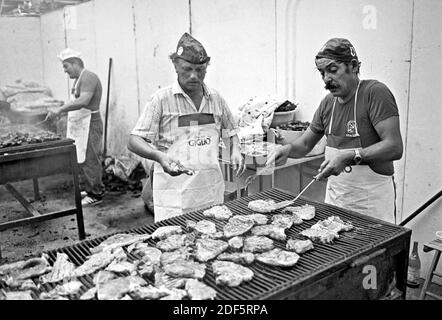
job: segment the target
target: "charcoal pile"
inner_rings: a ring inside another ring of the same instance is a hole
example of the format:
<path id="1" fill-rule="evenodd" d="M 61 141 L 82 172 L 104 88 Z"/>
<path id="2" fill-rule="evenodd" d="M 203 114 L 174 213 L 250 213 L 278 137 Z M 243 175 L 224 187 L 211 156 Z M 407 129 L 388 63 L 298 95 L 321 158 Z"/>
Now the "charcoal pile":
<path id="1" fill-rule="evenodd" d="M 103 182 L 107 191 L 114 192 L 124 192 L 131 191 L 135 194 L 139 194 L 143 187 L 141 179 L 147 178 L 147 175 L 141 163 L 141 162 L 125 157 L 118 158 L 108 156 L 104 162 L 104 167 Z"/>

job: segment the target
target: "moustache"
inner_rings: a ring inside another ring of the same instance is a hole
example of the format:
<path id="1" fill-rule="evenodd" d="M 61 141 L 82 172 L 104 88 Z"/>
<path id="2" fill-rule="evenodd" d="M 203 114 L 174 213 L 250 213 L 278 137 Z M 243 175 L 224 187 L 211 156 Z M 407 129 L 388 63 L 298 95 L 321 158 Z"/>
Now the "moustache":
<path id="1" fill-rule="evenodd" d="M 334 84 L 330 83 L 327 83 L 324 88 L 327 90 L 336 89 L 338 88 L 338 86 Z"/>

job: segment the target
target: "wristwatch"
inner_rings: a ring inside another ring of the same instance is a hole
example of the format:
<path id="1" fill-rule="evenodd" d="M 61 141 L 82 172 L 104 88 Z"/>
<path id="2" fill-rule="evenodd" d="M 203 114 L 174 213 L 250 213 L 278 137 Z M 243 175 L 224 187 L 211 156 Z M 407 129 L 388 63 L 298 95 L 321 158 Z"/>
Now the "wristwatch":
<path id="1" fill-rule="evenodd" d="M 360 151 L 362 149 L 356 149 L 354 150 L 355 154 L 353 160 L 355 164 L 355 165 L 359 165 L 362 161 L 362 157 Z"/>

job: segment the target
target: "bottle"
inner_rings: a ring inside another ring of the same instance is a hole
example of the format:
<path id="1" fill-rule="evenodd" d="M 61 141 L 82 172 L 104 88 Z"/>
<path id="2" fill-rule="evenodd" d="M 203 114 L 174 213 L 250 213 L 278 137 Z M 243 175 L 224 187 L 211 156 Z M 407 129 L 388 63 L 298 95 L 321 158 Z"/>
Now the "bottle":
<path id="1" fill-rule="evenodd" d="M 413 249 L 411 254 L 410 255 L 409 260 L 408 271 L 407 286 L 411 287 L 412 288 L 416 288 L 420 286 L 419 281 L 420 275 L 421 263 L 418 252 L 418 242 L 414 241 Z"/>

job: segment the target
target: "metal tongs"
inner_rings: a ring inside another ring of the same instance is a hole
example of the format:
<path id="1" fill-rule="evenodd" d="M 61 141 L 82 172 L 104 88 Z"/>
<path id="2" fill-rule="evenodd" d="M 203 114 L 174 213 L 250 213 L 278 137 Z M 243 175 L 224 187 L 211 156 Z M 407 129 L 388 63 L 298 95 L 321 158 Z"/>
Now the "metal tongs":
<path id="1" fill-rule="evenodd" d="M 273 209 L 276 210 L 286 207 L 294 203 L 313 183 L 313 182 L 317 181 L 317 176 L 314 176 L 313 179 L 293 200 L 287 200 L 276 203 Z"/>
<path id="2" fill-rule="evenodd" d="M 33 126 L 41 126 L 47 122 L 48 122 L 48 119 L 46 119 L 37 123 L 33 124 Z"/>

